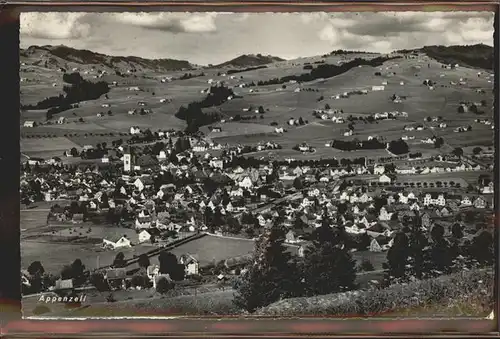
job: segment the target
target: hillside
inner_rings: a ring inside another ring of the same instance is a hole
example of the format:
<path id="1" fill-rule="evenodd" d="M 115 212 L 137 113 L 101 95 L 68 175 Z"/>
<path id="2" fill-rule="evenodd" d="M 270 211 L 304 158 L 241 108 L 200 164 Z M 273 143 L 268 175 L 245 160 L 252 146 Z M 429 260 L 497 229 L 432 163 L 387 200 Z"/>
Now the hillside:
<path id="1" fill-rule="evenodd" d="M 356 291 L 311 297 L 284 299 L 259 310 L 257 315 L 272 316 L 309 316 L 323 314 L 331 316 L 370 316 L 375 314 L 383 316 L 400 316 L 407 313 L 414 316 L 453 317 L 485 317 L 490 313 L 494 303 L 493 296 L 494 276 L 492 271 L 476 269 L 472 271 L 464 271 L 427 280 L 416 281 L 406 285 L 393 285 L 387 288 L 364 291 Z"/>
<path id="2" fill-rule="evenodd" d="M 276 62 L 286 61 L 281 58 L 269 55 L 265 56 L 266 55 L 256 54 L 257 55 L 250 54 L 252 55 L 242 55 L 235 58 L 231 60 L 215 66 L 213 67 L 243 67 L 260 66 Z"/>
<path id="3" fill-rule="evenodd" d="M 442 63 L 447 64 L 457 64 L 480 68 L 489 70 L 493 70 L 494 64 L 494 49 L 490 46 L 482 44 L 478 44 L 474 45 L 462 46 L 457 45 L 453 46 L 425 46 L 421 49 L 409 50 L 403 50 L 397 52 L 422 52 Z"/>
<path id="4" fill-rule="evenodd" d="M 132 56 L 110 56 L 86 50 L 76 49 L 61 45 L 59 46 L 30 46 L 29 48 L 20 50 L 21 57 L 30 58 L 38 57 L 41 62 L 47 61 L 50 65 L 61 67 L 64 63 L 69 62 L 84 65 L 103 65 L 114 69 L 119 68 L 124 68 L 135 69 L 140 68 L 161 71 L 186 70 L 190 70 L 195 67 L 189 61 L 170 59 L 148 59 Z"/>

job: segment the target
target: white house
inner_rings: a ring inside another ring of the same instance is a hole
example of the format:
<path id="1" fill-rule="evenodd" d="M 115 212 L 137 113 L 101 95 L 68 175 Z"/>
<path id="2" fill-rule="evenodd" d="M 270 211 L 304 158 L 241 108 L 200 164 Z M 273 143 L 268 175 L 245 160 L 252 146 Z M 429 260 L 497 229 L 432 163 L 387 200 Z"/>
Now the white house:
<path id="1" fill-rule="evenodd" d="M 390 177 L 384 174 L 380 176 L 378 181 L 381 183 L 391 183 L 392 181 Z"/>
<path id="2" fill-rule="evenodd" d="M 138 234 L 138 242 L 141 243 L 145 242 L 150 241 L 151 237 L 151 235 L 148 231 L 144 230 Z"/>
<path id="3" fill-rule="evenodd" d="M 213 168 L 218 168 L 222 169 L 223 167 L 223 161 L 221 159 L 213 158 L 214 159 L 210 160 L 209 165 Z"/>
<path id="4" fill-rule="evenodd" d="M 131 243 L 129 239 L 128 239 L 124 236 L 123 236 L 116 241 L 116 242 L 111 240 L 103 239 L 103 242 L 102 247 L 105 248 L 109 248 L 113 249 L 122 248 L 131 247 Z"/>
<path id="5" fill-rule="evenodd" d="M 253 187 L 253 184 L 251 179 L 247 176 L 237 184 L 243 188 L 249 189 Z"/>
<path id="6" fill-rule="evenodd" d="M 462 198 L 461 203 L 462 206 L 472 206 L 472 202 L 470 198 L 466 196 Z"/>
<path id="7" fill-rule="evenodd" d="M 382 252 L 382 248 L 379 243 L 378 243 L 376 239 L 373 239 L 370 244 L 370 246 L 369 250 L 372 252 Z"/>
<path id="8" fill-rule="evenodd" d="M 494 185 L 492 181 L 488 184 L 488 185 L 483 187 L 481 191 L 483 195 L 484 194 L 493 194 L 494 192 Z"/>
<path id="9" fill-rule="evenodd" d="M 372 91 L 383 91 L 385 90 L 385 86 L 372 86 Z"/>
<path id="10" fill-rule="evenodd" d="M 31 128 L 35 127 L 35 122 L 33 121 L 25 121 L 23 125 L 25 127 Z"/>
<path id="11" fill-rule="evenodd" d="M 387 221 L 391 220 L 391 219 L 393 213 L 389 213 L 385 207 L 383 207 L 380 209 L 379 216 L 379 220 L 382 221 Z"/>
<path id="12" fill-rule="evenodd" d="M 434 193 L 428 193 L 424 196 L 424 200 L 423 202 L 424 206 L 435 205 L 441 206 L 445 206 L 446 204 L 446 200 L 444 194 Z"/>
<path id="13" fill-rule="evenodd" d="M 184 265 L 185 267 L 185 274 L 186 276 L 195 275 L 199 274 L 199 263 L 197 259 L 191 255 L 189 254 L 183 254 L 185 255 L 181 255 L 179 259 L 180 263 Z"/>
<path id="14" fill-rule="evenodd" d="M 375 165 L 374 168 L 374 172 L 372 172 L 376 175 L 380 175 L 384 174 L 385 170 L 385 166 L 383 165 Z"/>
<path id="15" fill-rule="evenodd" d="M 140 128 L 136 126 L 132 126 L 131 128 L 130 126 L 130 134 L 136 135 L 134 134 L 140 134 L 141 132 Z"/>

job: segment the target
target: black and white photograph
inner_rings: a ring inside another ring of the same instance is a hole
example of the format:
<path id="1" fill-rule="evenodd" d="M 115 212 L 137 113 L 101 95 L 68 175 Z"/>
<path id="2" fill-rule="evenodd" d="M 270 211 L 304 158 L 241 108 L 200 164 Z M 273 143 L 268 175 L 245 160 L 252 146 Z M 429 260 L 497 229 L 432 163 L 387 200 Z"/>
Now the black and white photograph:
<path id="1" fill-rule="evenodd" d="M 298 13 L 166 12 L 104 13 L 70 12 L 22 13 L 20 36 L 20 237 L 23 317 L 45 319 L 121 317 L 224 316 L 438 318 L 489 318 L 494 308 L 495 227 L 494 222 L 494 39 L 494 12 L 407 12 L 320 12 Z"/>

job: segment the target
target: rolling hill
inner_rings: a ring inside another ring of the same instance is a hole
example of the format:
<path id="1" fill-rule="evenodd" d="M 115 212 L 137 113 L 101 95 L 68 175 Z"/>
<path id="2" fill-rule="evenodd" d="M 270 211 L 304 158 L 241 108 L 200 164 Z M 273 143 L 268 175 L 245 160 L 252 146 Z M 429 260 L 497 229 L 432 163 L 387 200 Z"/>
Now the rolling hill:
<path id="1" fill-rule="evenodd" d="M 67 62 L 83 65 L 99 65 L 106 66 L 113 69 L 146 69 L 160 71 L 190 70 L 197 67 L 185 60 L 165 59 L 148 59 L 132 56 L 110 56 L 86 50 L 76 49 L 61 45 L 59 46 L 31 46 L 28 48 L 20 51 L 21 58 L 28 58 L 32 59 L 38 57 L 40 61 L 39 64 L 46 61 L 47 65 L 51 65 L 57 67 L 61 67 Z"/>
<path id="2" fill-rule="evenodd" d="M 494 64 L 494 49 L 490 46 L 482 44 L 472 45 L 462 46 L 458 45 L 450 46 L 424 46 L 423 48 L 411 50 L 402 50 L 397 52 L 421 52 L 438 61 L 445 64 L 454 64 L 465 65 L 489 70 L 493 70 Z"/>
<path id="3" fill-rule="evenodd" d="M 271 63 L 285 61 L 284 59 L 277 57 L 269 55 L 265 56 L 266 55 L 256 54 L 257 55 L 251 54 L 245 54 L 247 55 L 242 55 L 235 58 L 231 60 L 215 66 L 213 66 L 217 68 L 222 67 L 246 67 L 259 66 L 266 65 Z"/>

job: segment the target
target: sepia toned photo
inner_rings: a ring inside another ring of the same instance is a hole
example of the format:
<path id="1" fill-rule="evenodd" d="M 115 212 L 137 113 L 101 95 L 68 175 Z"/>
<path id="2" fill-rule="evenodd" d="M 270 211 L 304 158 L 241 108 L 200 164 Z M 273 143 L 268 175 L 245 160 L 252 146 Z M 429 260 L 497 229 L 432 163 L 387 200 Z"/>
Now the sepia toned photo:
<path id="1" fill-rule="evenodd" d="M 20 202 L 22 305 L 24 318 L 204 316 L 433 317 L 489 317 L 494 307 L 495 228 L 493 223 L 494 195 L 494 83 L 493 12 L 228 13 L 57 13 L 22 13 L 20 39 L 21 140 Z"/>

